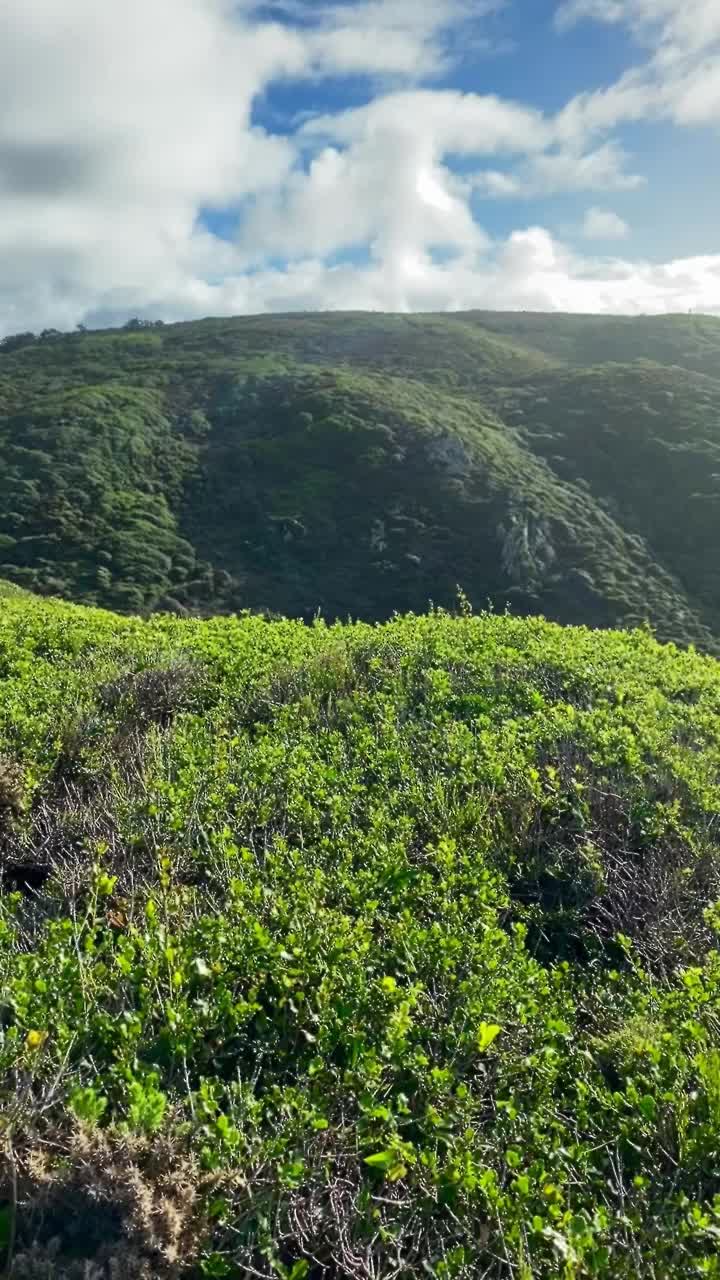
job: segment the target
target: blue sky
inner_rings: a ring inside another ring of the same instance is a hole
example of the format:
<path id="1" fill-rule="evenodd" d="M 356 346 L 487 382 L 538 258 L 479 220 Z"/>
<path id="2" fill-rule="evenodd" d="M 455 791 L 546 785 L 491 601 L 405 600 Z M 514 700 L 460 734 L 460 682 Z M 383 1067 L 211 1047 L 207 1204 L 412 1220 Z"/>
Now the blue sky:
<path id="1" fill-rule="evenodd" d="M 252 0 L 125 0 L 121 6 L 82 0 L 5 0 L 0 60 L 0 331 L 119 322 L 133 314 L 166 319 L 293 308 L 456 309 L 475 306 L 621 312 L 691 310 L 720 312 L 719 128 L 720 124 L 720 3 L 716 0 Z"/>

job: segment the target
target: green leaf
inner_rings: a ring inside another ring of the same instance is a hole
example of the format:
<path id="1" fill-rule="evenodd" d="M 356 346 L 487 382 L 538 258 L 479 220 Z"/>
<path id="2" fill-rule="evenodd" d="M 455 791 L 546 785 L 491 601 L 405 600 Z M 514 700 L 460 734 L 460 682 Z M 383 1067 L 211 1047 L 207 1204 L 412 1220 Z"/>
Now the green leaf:
<path id="1" fill-rule="evenodd" d="M 493 1043 L 501 1033 L 502 1027 L 496 1024 L 491 1023 L 481 1022 L 478 1032 L 477 1041 L 477 1045 L 479 1053 L 484 1053 Z"/>
<path id="2" fill-rule="evenodd" d="M 78 1086 L 71 1094 L 69 1100 L 69 1106 L 78 1119 L 92 1125 L 96 1125 L 100 1120 L 108 1105 L 108 1098 L 91 1087 L 82 1087 Z"/>
<path id="3" fill-rule="evenodd" d="M 657 1105 L 655 1100 L 650 1094 L 646 1094 L 639 1099 L 638 1106 L 643 1115 L 650 1121 L 654 1121 L 657 1114 Z"/>
<path id="4" fill-rule="evenodd" d="M 204 1276 L 212 1278 L 212 1280 L 220 1280 L 231 1275 L 232 1270 L 229 1262 L 220 1253 L 213 1253 L 201 1263 L 201 1271 Z"/>
<path id="5" fill-rule="evenodd" d="M 392 1150 L 385 1150 L 373 1154 L 365 1158 L 364 1163 L 372 1168 L 387 1169 L 393 1166 L 397 1160 L 397 1153 Z"/>

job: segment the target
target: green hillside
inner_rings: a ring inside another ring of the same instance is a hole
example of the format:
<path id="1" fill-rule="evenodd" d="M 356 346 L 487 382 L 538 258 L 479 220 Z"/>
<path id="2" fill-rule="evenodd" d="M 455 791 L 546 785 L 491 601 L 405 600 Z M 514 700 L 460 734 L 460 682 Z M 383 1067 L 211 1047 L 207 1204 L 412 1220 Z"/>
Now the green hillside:
<path id="1" fill-rule="evenodd" d="M 642 319 L 485 314 L 435 316 L 332 313 L 215 320 L 68 335 L 19 335 L 0 344 L 0 576 L 31 589 L 131 613 L 162 609 L 205 614 L 246 608 L 302 617 L 381 619 L 399 611 L 453 603 L 458 583 L 477 604 L 604 626 L 651 622 L 660 637 L 716 651 L 720 632 L 718 488 L 720 322 L 701 317 Z"/>
<path id="2" fill-rule="evenodd" d="M 503 412 L 520 430 L 535 454 L 544 457 L 559 479 L 576 486 L 578 479 L 621 527 L 642 537 L 660 563 L 673 573 L 706 616 L 712 615 L 720 598 L 719 564 L 709 551 L 718 537 L 720 510 L 720 381 L 643 361 L 631 365 L 609 364 L 533 380 L 532 388 L 515 389 L 503 398 Z"/>
<path id="3" fill-rule="evenodd" d="M 656 643 L 646 630 L 607 633 L 509 617 L 433 614 L 373 626 L 267 621 L 258 616 L 142 619 L 48 601 L 3 586 L 0 610 L 0 1266 L 15 1280 L 180 1280 L 256 1276 L 274 1280 L 512 1280 L 717 1277 L 720 1228 L 720 847 L 720 667 L 714 659 Z M 146 394 L 123 403 L 164 440 L 162 421 Z M 497 471 L 512 465 L 498 443 Z"/>
<path id="4" fill-rule="evenodd" d="M 560 361 L 582 365 L 591 365 L 601 362 L 624 362 L 646 359 L 715 377 L 720 376 L 720 318 L 700 315 L 679 316 L 605 317 L 586 315 L 546 315 L 542 313 L 479 312 L 467 314 L 464 319 L 474 321 L 481 329 L 530 347 Z"/>

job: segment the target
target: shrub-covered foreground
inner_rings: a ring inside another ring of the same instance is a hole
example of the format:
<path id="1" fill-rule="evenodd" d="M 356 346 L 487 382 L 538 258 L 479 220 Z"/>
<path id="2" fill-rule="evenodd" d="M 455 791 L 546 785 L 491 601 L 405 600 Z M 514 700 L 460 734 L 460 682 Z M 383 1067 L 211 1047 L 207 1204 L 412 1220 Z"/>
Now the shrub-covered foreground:
<path id="1" fill-rule="evenodd" d="M 0 1092 L 1 1109 L 0 1239 L 12 1277 L 233 1277 L 304 1278 L 720 1276 L 720 861 L 720 669 L 714 660 L 657 645 L 648 633 L 606 634 L 502 617 L 405 617 L 381 626 L 311 627 L 250 617 L 198 621 L 161 617 L 145 622 L 8 593 L 0 602 Z"/>

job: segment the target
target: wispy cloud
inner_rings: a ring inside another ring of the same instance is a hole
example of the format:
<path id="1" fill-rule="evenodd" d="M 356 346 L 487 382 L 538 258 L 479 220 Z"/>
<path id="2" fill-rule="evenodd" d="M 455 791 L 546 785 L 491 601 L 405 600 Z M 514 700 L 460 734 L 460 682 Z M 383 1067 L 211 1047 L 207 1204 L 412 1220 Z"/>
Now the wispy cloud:
<path id="1" fill-rule="evenodd" d="M 598 93 L 583 95 L 569 105 L 566 115 L 567 122 L 581 128 L 611 128 L 625 121 L 649 118 L 668 118 L 680 124 L 720 124 L 720 3 L 716 0 L 564 0 L 556 12 L 556 24 L 560 31 L 585 20 L 626 25 L 649 50 L 649 56 L 624 75 L 618 82 Z"/>
<path id="2" fill-rule="evenodd" d="M 589 240 L 621 240 L 628 236 L 630 229 L 628 225 L 618 214 L 613 211 L 596 207 L 592 207 L 586 211 L 582 225 L 582 235 Z"/>

